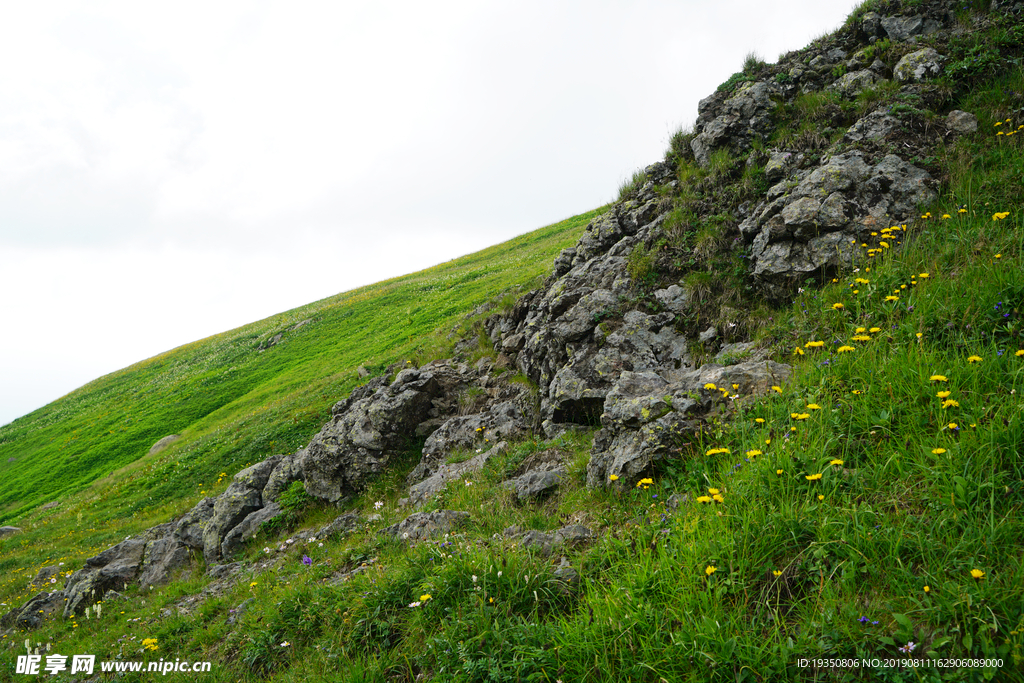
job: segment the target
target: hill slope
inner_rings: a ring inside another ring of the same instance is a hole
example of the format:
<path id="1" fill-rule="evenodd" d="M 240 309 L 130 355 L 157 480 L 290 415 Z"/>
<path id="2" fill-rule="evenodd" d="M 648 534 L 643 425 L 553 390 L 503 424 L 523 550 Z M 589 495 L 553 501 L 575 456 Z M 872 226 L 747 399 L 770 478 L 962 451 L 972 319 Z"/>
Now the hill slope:
<path id="1" fill-rule="evenodd" d="M 538 288 L 465 326 L 480 361 L 412 359 L 377 375 L 331 408 L 331 419 L 298 451 L 235 465 L 174 502 L 117 516 L 170 481 L 171 460 L 116 475 L 53 510 L 35 510 L 18 518 L 24 531 L 1 540 L 9 659 L 0 675 L 14 678 L 14 659 L 26 635 L 62 654 L 93 652 L 103 661 L 209 660 L 209 680 L 680 681 L 869 680 L 1024 680 L 1024 459 L 1024 341 L 1021 337 L 1024 238 L 1019 193 L 1024 177 L 1024 5 L 972 6 L 916 2 L 865 2 L 838 31 L 770 66 L 753 59 L 701 105 L 696 129 L 676 135 L 664 161 L 639 172 L 615 206 L 594 217 Z"/>

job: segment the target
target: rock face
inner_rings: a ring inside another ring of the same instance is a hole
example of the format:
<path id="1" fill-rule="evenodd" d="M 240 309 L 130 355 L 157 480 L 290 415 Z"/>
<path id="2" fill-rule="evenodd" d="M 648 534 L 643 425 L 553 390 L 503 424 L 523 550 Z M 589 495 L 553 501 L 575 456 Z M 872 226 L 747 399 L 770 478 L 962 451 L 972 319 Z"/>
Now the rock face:
<path id="1" fill-rule="evenodd" d="M 753 274 L 767 289 L 779 291 L 809 277 L 826 278 L 840 267 L 851 267 L 860 251 L 860 244 L 871 232 L 909 221 L 914 216 L 917 206 L 936 198 L 931 175 L 894 155 L 886 156 L 873 166 L 868 164 L 863 153 L 855 151 L 833 157 L 792 185 L 784 181 L 769 190 L 766 200 L 760 203 L 740 227 L 741 233 L 751 239 L 751 258 L 754 264 Z M 861 136 L 885 126 L 884 116 L 873 115 L 874 121 L 855 124 L 851 129 Z"/>

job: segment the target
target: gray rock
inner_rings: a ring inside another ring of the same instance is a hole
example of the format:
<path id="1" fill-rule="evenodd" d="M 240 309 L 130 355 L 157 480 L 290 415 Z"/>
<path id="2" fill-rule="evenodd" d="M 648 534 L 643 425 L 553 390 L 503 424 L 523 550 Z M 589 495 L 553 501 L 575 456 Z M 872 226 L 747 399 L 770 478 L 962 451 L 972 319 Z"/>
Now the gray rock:
<path id="1" fill-rule="evenodd" d="M 713 341 L 717 338 L 719 333 L 717 327 L 712 326 L 699 334 L 699 339 L 700 343 L 705 344 L 709 343 Z"/>
<path id="2" fill-rule="evenodd" d="M 424 540 L 451 532 L 468 523 L 470 517 L 469 513 L 445 510 L 434 511 L 436 512 L 414 513 L 401 522 L 381 530 L 381 535 L 410 543 L 415 541 Z"/>
<path id="3" fill-rule="evenodd" d="M 364 379 L 370 376 L 370 372 L 363 366 L 359 366 L 356 371 L 359 378 Z"/>
<path id="4" fill-rule="evenodd" d="M 302 455 L 302 450 L 296 453 L 279 457 L 268 476 L 261 492 L 261 501 L 266 504 L 277 500 L 281 493 L 288 489 L 293 482 L 301 480 L 302 474 L 300 463 Z"/>
<path id="5" fill-rule="evenodd" d="M 205 526 L 212 516 L 214 511 L 215 499 L 211 497 L 206 497 L 197 504 L 177 522 L 174 533 L 175 537 L 188 547 L 195 550 L 202 549 L 204 544 L 203 537 Z"/>
<path id="6" fill-rule="evenodd" d="M 514 479 L 503 482 L 503 486 L 512 490 L 520 503 L 547 495 L 556 490 L 566 474 L 563 469 L 556 470 L 534 470 L 526 473 Z"/>
<path id="7" fill-rule="evenodd" d="M 882 33 L 881 16 L 874 12 L 868 12 L 863 17 L 861 24 L 861 30 L 868 39 L 881 37 Z"/>
<path id="8" fill-rule="evenodd" d="M 773 105 L 770 95 L 781 92 L 781 85 L 773 80 L 744 84 L 718 107 L 714 106 L 715 99 L 710 98 L 702 102 L 705 110 L 700 112 L 697 125 L 698 133 L 691 142 L 691 148 L 700 166 L 706 166 L 713 151 L 727 146 L 737 153 L 748 149 L 755 133 L 766 129 L 770 123 L 770 116 Z M 708 121 L 712 112 L 718 115 Z"/>
<path id="9" fill-rule="evenodd" d="M 682 315 L 688 311 L 690 303 L 688 294 L 678 285 L 674 284 L 665 289 L 659 289 L 654 292 L 655 299 L 666 309 L 674 313 Z"/>
<path id="10" fill-rule="evenodd" d="M 852 97 L 875 84 L 877 77 L 870 69 L 863 69 L 857 71 L 846 73 L 826 88 L 826 91 L 837 92 L 848 97 Z"/>
<path id="11" fill-rule="evenodd" d="M 915 35 L 929 35 L 939 30 L 942 26 L 937 22 L 919 15 L 910 17 L 885 17 L 880 20 L 882 28 L 890 39 L 894 41 L 905 41 Z"/>
<path id="12" fill-rule="evenodd" d="M 152 446 L 148 452 L 148 455 L 152 455 L 160 452 L 179 439 L 181 435 L 173 434 L 164 437 L 159 440 Z"/>
<path id="13" fill-rule="evenodd" d="M 606 397 L 601 418 L 602 424 L 608 426 L 615 425 L 628 428 L 637 428 L 643 424 L 656 420 L 672 410 L 673 406 L 669 382 L 662 377 L 652 372 L 637 373 L 624 371 Z"/>
<path id="14" fill-rule="evenodd" d="M 977 117 L 970 113 L 959 110 L 954 110 L 949 113 L 946 120 L 946 125 L 949 130 L 955 133 L 962 134 L 968 134 L 976 132 L 978 128 L 978 124 Z"/>
<path id="15" fill-rule="evenodd" d="M 569 596 L 574 595 L 580 585 L 580 577 L 578 573 L 570 564 L 566 557 L 562 556 L 557 567 L 552 572 L 556 582 L 556 588 L 562 595 Z"/>
<path id="16" fill-rule="evenodd" d="M 864 140 L 879 141 L 884 139 L 894 130 L 898 128 L 900 124 L 899 120 L 889 115 L 887 107 L 872 112 L 860 119 L 852 126 L 848 130 L 844 137 L 847 142 L 859 142 Z"/>
<path id="17" fill-rule="evenodd" d="M 760 362 L 766 360 L 771 353 L 769 349 L 765 349 L 759 348 L 755 342 L 736 342 L 738 343 L 727 344 L 722 347 L 714 358 L 714 363 L 720 365 L 731 365 L 743 362 Z"/>
<path id="18" fill-rule="evenodd" d="M 794 152 L 782 151 L 772 152 L 769 160 L 764 167 L 765 176 L 768 181 L 773 183 L 777 182 L 783 178 L 795 157 Z"/>
<path id="19" fill-rule="evenodd" d="M 865 163 L 863 153 L 856 151 L 835 156 L 801 180 L 790 192 L 761 207 L 756 222 L 759 229 L 751 244 L 754 280 L 771 295 L 780 297 L 791 287 L 809 277 L 818 277 L 840 267 L 851 267 L 859 254 L 859 245 L 871 231 L 906 222 L 914 216 L 919 205 L 929 202 L 936 196 L 928 173 L 905 162 L 895 155 L 888 155 L 873 167 Z M 880 115 L 871 123 L 865 123 L 862 130 L 877 130 L 885 121 Z"/>
<path id="20" fill-rule="evenodd" d="M 354 512 L 348 512 L 337 517 L 331 522 L 317 531 L 316 538 L 321 539 L 327 538 L 335 534 L 343 534 L 357 526 L 360 521 L 360 517 L 358 513 Z"/>
<path id="21" fill-rule="evenodd" d="M 171 580 L 176 572 L 190 564 L 192 551 L 173 535 L 173 525 L 167 525 L 167 534 L 151 541 L 147 544 L 140 567 L 140 575 L 137 582 L 143 587 L 164 584 Z"/>
<path id="22" fill-rule="evenodd" d="M 49 579 L 53 577 L 59 573 L 60 567 L 56 565 L 51 565 L 40 568 L 35 577 L 31 583 L 35 585 L 42 585 L 49 582 Z"/>
<path id="23" fill-rule="evenodd" d="M 666 501 L 666 507 L 670 510 L 676 510 L 682 505 L 689 501 L 689 496 L 686 494 L 673 493 Z"/>
<path id="24" fill-rule="evenodd" d="M 261 526 L 280 515 L 282 510 L 276 502 L 271 502 L 266 506 L 249 514 L 226 534 L 221 545 L 221 557 L 230 557 L 241 550 L 245 543 L 257 535 Z"/>
<path id="25" fill-rule="evenodd" d="M 12 535 L 22 532 L 20 528 L 12 526 L 0 526 L 0 538 L 5 536 Z"/>
<path id="26" fill-rule="evenodd" d="M 36 629 L 49 617 L 62 611 L 64 607 L 64 599 L 65 595 L 63 591 L 55 591 L 53 592 L 41 592 L 30 599 L 20 610 L 13 620 L 13 626 L 22 629 Z"/>
<path id="27" fill-rule="evenodd" d="M 216 580 L 223 580 L 231 577 L 237 574 L 245 568 L 243 562 L 234 562 L 215 565 L 209 568 L 206 574 Z"/>
<path id="28" fill-rule="evenodd" d="M 240 523 L 249 515 L 263 507 L 259 490 L 249 487 L 244 483 L 234 481 L 215 501 L 213 514 L 205 526 L 203 534 L 203 553 L 208 565 L 221 559 L 221 545 L 228 532 Z"/>
<path id="29" fill-rule="evenodd" d="M 942 65 L 947 58 L 930 47 L 904 55 L 897 64 L 893 72 L 894 78 L 901 82 L 917 82 L 942 75 Z"/>
<path id="30" fill-rule="evenodd" d="M 489 460 L 507 450 L 508 442 L 502 441 L 469 459 L 458 463 L 443 463 L 435 466 L 428 477 L 410 487 L 409 494 L 405 504 L 412 505 L 417 505 L 430 499 L 445 489 L 450 481 L 462 481 L 467 475 L 477 472 L 483 468 Z"/>

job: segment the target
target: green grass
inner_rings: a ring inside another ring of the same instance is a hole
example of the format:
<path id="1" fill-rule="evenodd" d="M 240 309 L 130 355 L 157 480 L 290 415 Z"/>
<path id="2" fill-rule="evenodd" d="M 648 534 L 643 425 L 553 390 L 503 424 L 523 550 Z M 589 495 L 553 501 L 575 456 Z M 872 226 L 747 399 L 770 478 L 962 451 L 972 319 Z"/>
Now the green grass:
<path id="1" fill-rule="evenodd" d="M 148 506 L 197 496 L 202 489 L 209 490 L 221 471 L 232 472 L 275 453 L 293 451 L 305 444 L 329 416 L 330 405 L 357 385 L 356 367 L 364 366 L 374 373 L 399 360 L 424 361 L 441 354 L 449 330 L 478 305 L 530 287 L 545 276 L 557 251 L 572 244 L 598 209 L 487 249 L 413 274 L 354 290 L 173 350 L 101 378 L 0 429 L 0 474 L 6 483 L 0 492 L 0 523 L 10 522 L 41 503 L 66 497 L 115 472 L 137 472 L 136 476 L 112 478 L 118 491 L 105 514 L 116 517 L 132 516 Z M 154 442 L 174 432 L 183 437 L 157 456 L 145 456 Z M 282 341 L 260 352 L 259 346 L 280 332 Z"/>

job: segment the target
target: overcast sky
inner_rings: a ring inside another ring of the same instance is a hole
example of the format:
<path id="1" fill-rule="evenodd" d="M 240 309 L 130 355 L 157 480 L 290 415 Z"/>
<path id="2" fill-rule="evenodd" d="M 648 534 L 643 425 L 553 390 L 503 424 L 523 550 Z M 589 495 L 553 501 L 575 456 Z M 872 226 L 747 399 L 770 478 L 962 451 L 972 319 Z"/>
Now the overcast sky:
<path id="1" fill-rule="evenodd" d="M 103 2 L 0 3 L 0 416 L 0 425 L 50 402 L 90 380 L 175 347 L 352 288 L 431 266 L 607 203 L 632 170 L 661 159 L 672 131 L 695 121 L 697 102 L 739 68 L 750 50 L 770 61 L 839 26 L 856 4 L 849 0 L 721 1 L 448 2 Z"/>

